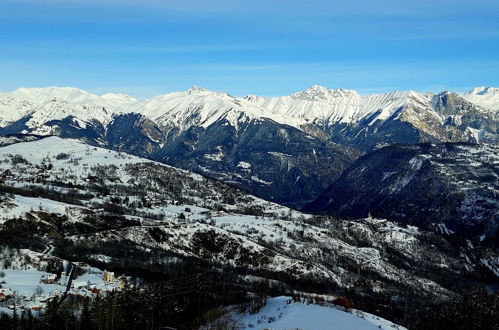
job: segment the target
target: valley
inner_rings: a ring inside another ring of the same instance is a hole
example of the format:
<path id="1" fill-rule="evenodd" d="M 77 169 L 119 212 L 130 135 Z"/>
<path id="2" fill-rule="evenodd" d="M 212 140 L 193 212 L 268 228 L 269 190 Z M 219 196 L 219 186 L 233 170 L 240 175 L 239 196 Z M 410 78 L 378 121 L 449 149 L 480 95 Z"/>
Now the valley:
<path id="1" fill-rule="evenodd" d="M 347 90 L 330 90 L 319 86 L 283 98 L 241 97 L 195 88 L 141 102 L 124 95 L 98 96 L 72 88 L 23 89 L 0 95 L 0 124 L 0 246 L 15 262 L 1 265 L 7 277 L 2 289 L 18 292 L 19 299 L 10 297 L 0 308 L 11 315 L 18 308 L 22 315 L 42 310 L 42 320 L 50 315 L 67 320 L 61 311 L 80 311 L 82 323 L 91 307 L 99 325 L 111 329 L 130 324 L 138 328 L 147 321 L 196 328 L 227 322 L 251 322 L 271 319 L 258 313 L 268 307 L 273 322 L 282 316 L 271 306 L 284 302 L 270 297 L 309 300 L 314 311 L 335 306 L 334 299 L 345 299 L 357 309 L 408 327 L 424 327 L 419 323 L 426 308 L 444 311 L 449 302 L 464 304 L 459 298 L 480 286 L 495 291 L 499 269 L 497 245 L 498 188 L 497 107 L 482 95 L 482 89 L 462 95 L 446 92 L 436 95 L 405 92 L 366 96 Z M 12 283 L 12 272 L 36 274 L 23 295 Z M 58 288 L 42 287 L 44 294 L 34 294 L 42 275 L 57 278 Z M 70 290 L 68 298 L 60 298 L 69 279 L 86 285 Z M 105 283 L 104 271 L 114 273 L 126 282 Z M 293 304 L 289 306 L 298 314 L 309 307 Z M 133 320 L 126 317 L 133 308 L 142 318 Z M 70 276 L 71 264 L 78 265 L 81 273 Z M 334 298 L 325 308 L 319 295 Z M 46 260 L 59 265 L 56 269 L 47 268 Z M 238 313 L 228 310 L 240 305 Z"/>

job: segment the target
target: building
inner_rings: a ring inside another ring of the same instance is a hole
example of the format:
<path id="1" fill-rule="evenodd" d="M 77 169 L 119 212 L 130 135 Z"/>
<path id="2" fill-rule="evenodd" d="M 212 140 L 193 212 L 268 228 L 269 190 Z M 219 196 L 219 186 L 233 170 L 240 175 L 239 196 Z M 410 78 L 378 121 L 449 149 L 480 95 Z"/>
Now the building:
<path id="1" fill-rule="evenodd" d="M 78 289 L 87 288 L 89 285 L 88 281 L 74 281 L 72 282 L 72 286 L 74 289 Z"/>
<path id="2" fill-rule="evenodd" d="M 115 276 L 114 272 L 109 272 L 105 270 L 104 273 L 104 278 L 103 278 L 105 282 L 114 282 L 115 280 Z"/>
<path id="3" fill-rule="evenodd" d="M 53 284 L 57 282 L 57 275 L 53 274 L 50 274 L 43 276 L 41 281 L 46 284 Z"/>
<path id="4" fill-rule="evenodd" d="M 10 289 L 6 288 L 0 288 L 0 302 L 11 298 L 14 294 Z"/>

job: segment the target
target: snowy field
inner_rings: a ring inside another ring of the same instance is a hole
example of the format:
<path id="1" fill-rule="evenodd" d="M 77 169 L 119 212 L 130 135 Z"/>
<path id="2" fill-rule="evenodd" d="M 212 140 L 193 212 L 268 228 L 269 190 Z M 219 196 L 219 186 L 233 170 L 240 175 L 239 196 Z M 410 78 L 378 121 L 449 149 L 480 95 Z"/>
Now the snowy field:
<path id="1" fill-rule="evenodd" d="M 44 294 L 51 294 L 55 291 L 56 292 L 64 291 L 64 287 L 65 283 L 59 284 L 47 284 L 41 283 L 42 277 L 50 274 L 32 268 L 30 269 L 24 269 L 20 270 L 8 269 L 3 270 L 5 277 L 1 280 L 6 282 L 2 286 L 10 289 L 18 295 L 26 297 L 30 297 L 34 295 L 35 291 L 39 285 L 42 289 Z"/>
<path id="2" fill-rule="evenodd" d="M 252 315 L 248 314 L 239 314 L 235 313 L 230 315 L 238 321 L 242 329 L 292 329 L 315 330 L 359 330 L 392 329 L 405 329 L 386 320 L 370 314 L 355 310 L 353 310 L 349 313 L 333 307 L 328 307 L 312 304 L 308 304 L 297 302 L 292 302 L 290 297 L 282 297 L 271 298 L 267 300 L 267 305 L 261 309 L 258 313 Z"/>

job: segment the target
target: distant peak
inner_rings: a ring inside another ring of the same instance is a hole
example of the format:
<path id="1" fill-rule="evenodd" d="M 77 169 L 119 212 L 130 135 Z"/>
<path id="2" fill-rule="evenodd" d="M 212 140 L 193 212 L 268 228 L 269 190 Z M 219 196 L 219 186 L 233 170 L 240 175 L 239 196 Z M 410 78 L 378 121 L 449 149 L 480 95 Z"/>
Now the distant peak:
<path id="1" fill-rule="evenodd" d="M 313 95 L 326 94 L 331 90 L 326 87 L 322 86 L 323 85 L 314 84 L 309 88 L 302 92 L 304 93 Z"/>
<path id="2" fill-rule="evenodd" d="M 336 89 L 330 89 L 321 85 L 315 84 L 309 88 L 304 91 L 293 94 L 292 96 L 297 98 L 317 101 L 318 100 L 324 100 L 330 98 L 348 97 L 359 94 L 355 90 L 343 89 L 342 88 Z"/>
<path id="3" fill-rule="evenodd" d="M 328 88 L 324 86 L 317 84 L 312 85 L 310 88 L 306 89 L 308 90 L 315 91 L 324 91 L 328 90 Z"/>
<path id="4" fill-rule="evenodd" d="M 49 86 L 51 87 L 33 88 L 29 88 L 23 87 L 18 89 L 11 93 L 11 95 L 28 100 L 44 100 L 48 99 L 59 100 L 76 100 L 91 99 L 98 96 L 96 96 L 80 89 L 71 87 L 63 87 Z"/>
<path id="5" fill-rule="evenodd" d="M 14 91 L 14 93 L 51 93 L 57 92 L 62 93 L 82 93 L 89 94 L 89 93 L 83 90 L 77 88 L 71 87 L 70 87 L 69 87 L 47 86 L 49 87 L 21 87 Z"/>
<path id="6" fill-rule="evenodd" d="M 439 97 L 450 95 L 457 94 L 454 92 L 452 92 L 448 90 L 445 90 L 441 92 L 435 95 Z"/>
<path id="7" fill-rule="evenodd" d="M 193 94 L 197 93 L 208 92 L 209 90 L 198 86 L 196 85 L 193 86 L 187 90 L 186 91 L 187 94 Z"/>
<path id="8" fill-rule="evenodd" d="M 477 87 L 468 92 L 467 94 L 476 95 L 484 95 L 490 93 L 495 93 L 499 92 L 499 88 L 484 86 L 480 86 L 482 87 Z"/>
<path id="9" fill-rule="evenodd" d="M 139 101 L 135 98 L 127 94 L 121 93 L 109 93 L 102 95 L 101 98 L 109 101 L 113 101 L 121 103 L 132 103 L 137 102 Z"/>
<path id="10" fill-rule="evenodd" d="M 254 94 L 249 94 L 243 98 L 248 101 L 256 101 L 260 99 L 261 98 L 263 97 L 259 96 L 258 96 Z"/>

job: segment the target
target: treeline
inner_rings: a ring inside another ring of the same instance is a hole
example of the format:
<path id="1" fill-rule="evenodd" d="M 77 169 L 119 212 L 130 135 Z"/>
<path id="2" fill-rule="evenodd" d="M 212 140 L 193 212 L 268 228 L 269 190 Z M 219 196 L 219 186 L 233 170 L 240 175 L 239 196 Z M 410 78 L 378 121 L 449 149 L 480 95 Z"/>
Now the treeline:
<path id="1" fill-rule="evenodd" d="M 199 273 L 191 273 L 175 279 L 157 282 L 141 288 L 129 288 L 123 291 L 114 291 L 91 300 L 87 298 L 77 298 L 67 299 L 61 306 L 54 301 L 50 302 L 41 317 L 34 317 L 30 311 L 21 312 L 17 310 L 12 316 L 5 314 L 0 315 L 0 329 L 26 330 L 57 329 L 93 330 L 144 329 L 158 329 L 169 327 L 180 329 L 197 329 L 204 325 L 214 325 L 206 329 L 237 329 L 236 323 L 229 318 L 224 318 L 222 323 L 214 322 L 227 312 L 219 306 L 240 305 L 240 311 L 258 312 L 264 305 L 267 296 L 280 294 L 263 282 L 256 283 L 252 286 L 236 285 L 237 281 L 221 273 L 207 271 Z M 499 293 L 489 293 L 484 289 L 478 289 L 473 292 L 460 297 L 413 309 L 410 305 L 405 316 L 397 322 L 411 329 L 431 330 L 436 329 L 496 330 L 499 325 Z M 352 306 L 348 299 L 342 298 L 347 303 L 344 307 L 348 311 Z"/>
<path id="2" fill-rule="evenodd" d="M 91 193 L 81 193 L 76 190 L 72 189 L 67 190 L 67 192 L 63 192 L 52 189 L 46 187 L 34 186 L 34 185 L 23 187 L 17 187 L 0 184 L 0 194 L 11 194 L 34 198 L 45 198 L 64 203 L 82 206 L 83 205 L 82 200 L 88 200 L 94 197 Z"/>
<path id="3" fill-rule="evenodd" d="M 449 300 L 433 304 L 429 304 L 409 314 L 409 320 L 406 325 L 412 329 L 432 330 L 436 329 L 443 330 L 495 330 L 499 329 L 499 292 L 490 293 L 484 288 L 478 288 L 471 293 Z"/>

